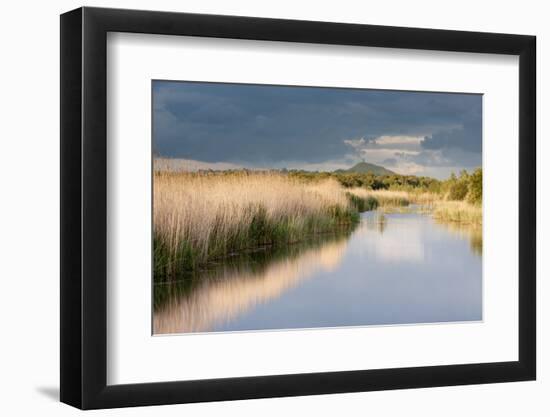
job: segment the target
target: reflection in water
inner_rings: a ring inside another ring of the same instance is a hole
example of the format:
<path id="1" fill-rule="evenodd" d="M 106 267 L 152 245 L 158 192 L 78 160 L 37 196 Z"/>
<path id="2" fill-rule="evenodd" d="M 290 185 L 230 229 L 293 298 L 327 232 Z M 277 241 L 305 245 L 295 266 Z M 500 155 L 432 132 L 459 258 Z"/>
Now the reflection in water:
<path id="1" fill-rule="evenodd" d="M 319 240 L 300 245 L 293 245 L 281 259 L 269 262 L 269 257 L 278 258 L 280 254 L 275 254 L 270 250 L 252 256 L 254 263 L 233 260 L 233 265 L 222 265 L 206 272 L 199 278 L 200 282 L 188 295 L 180 298 L 173 298 L 162 306 L 154 315 L 153 325 L 155 334 L 208 331 L 215 324 L 227 322 L 256 305 L 277 297 L 282 293 L 311 277 L 317 271 L 331 272 L 340 262 L 347 242 L 347 236 L 324 236 L 326 243 Z M 163 288 L 155 288 L 156 293 L 173 290 L 177 284 L 163 284 Z"/>
<path id="2" fill-rule="evenodd" d="M 361 223 L 355 234 L 362 235 L 375 231 L 380 234 L 375 238 L 365 238 L 363 244 L 358 250 L 370 252 L 373 257 L 390 262 L 415 262 L 420 263 L 424 261 L 425 256 L 421 233 L 422 233 L 422 224 L 417 222 L 409 222 L 399 219 L 398 214 L 394 214 L 392 224 L 393 229 L 391 233 L 384 234 L 388 224 L 387 215 L 377 212 L 369 212 L 364 215 L 365 221 Z"/>
<path id="3" fill-rule="evenodd" d="M 479 256 L 482 256 L 483 247 L 482 230 L 481 225 L 475 225 L 463 224 L 455 222 L 442 222 L 438 221 L 437 225 L 445 228 L 451 232 L 465 239 L 469 239 L 470 245 L 472 252 Z"/>
<path id="4" fill-rule="evenodd" d="M 482 241 L 481 228 L 434 222 L 430 216 L 411 212 L 391 213 L 369 212 L 362 214 L 361 223 L 353 230 L 334 235 L 318 236 L 311 241 L 282 248 L 265 248 L 231 258 L 193 275 L 186 275 L 178 283 L 156 284 L 154 289 L 155 305 L 153 324 L 155 334 L 198 332 L 327 327 L 382 324 L 422 323 L 481 320 L 481 275 Z"/>
<path id="5" fill-rule="evenodd" d="M 361 225 L 368 230 L 373 230 L 377 231 L 382 234 L 387 226 L 387 219 L 383 212 L 375 211 L 375 215 L 369 216 L 364 217 L 365 221 Z"/>

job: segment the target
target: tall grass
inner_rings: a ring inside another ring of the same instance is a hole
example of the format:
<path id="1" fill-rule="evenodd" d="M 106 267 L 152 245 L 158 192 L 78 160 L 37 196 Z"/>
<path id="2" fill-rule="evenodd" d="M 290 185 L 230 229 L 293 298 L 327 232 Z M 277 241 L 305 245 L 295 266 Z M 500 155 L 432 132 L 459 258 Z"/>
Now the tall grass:
<path id="1" fill-rule="evenodd" d="M 369 190 L 367 192 L 370 197 L 374 198 L 378 201 L 378 205 L 383 208 L 386 207 L 399 207 L 408 206 L 411 202 L 409 198 L 409 193 L 405 191 L 378 190 L 377 190 Z"/>
<path id="2" fill-rule="evenodd" d="M 368 198 L 375 199 L 378 206 L 382 208 L 399 207 L 404 207 L 411 204 L 430 205 L 441 198 L 437 194 L 425 192 L 404 191 L 392 190 L 370 190 L 358 188 L 353 188 L 349 191 L 359 195 L 361 195 L 364 199 Z"/>
<path id="3" fill-rule="evenodd" d="M 214 259 L 230 256 L 237 251 L 265 244 L 290 243 L 300 241 L 305 235 L 332 231 L 338 227 L 352 224 L 358 221 L 357 211 L 346 192 L 336 180 L 332 179 L 307 183 L 278 173 L 260 173 L 242 172 L 229 174 L 156 172 L 154 176 L 154 262 L 155 276 L 175 275 L 183 269 L 194 269 Z"/>
<path id="4" fill-rule="evenodd" d="M 377 199 L 370 195 L 368 190 L 364 188 L 358 187 L 346 189 L 346 194 L 355 208 L 356 208 L 358 212 L 363 212 L 367 211 L 374 210 L 379 207 L 379 203 Z"/>
<path id="5" fill-rule="evenodd" d="M 441 222 L 450 222 L 477 226 L 482 224 L 482 208 L 480 204 L 473 204 L 468 201 L 448 201 L 444 195 L 419 191 L 371 190 L 363 190 L 362 197 L 374 199 L 376 203 L 374 208 L 380 207 L 382 211 L 398 211 L 403 210 L 412 203 L 421 206 L 421 210 L 415 208 L 416 211 L 432 214 L 433 218 Z M 359 194 L 359 190 L 354 192 Z"/>
<path id="6" fill-rule="evenodd" d="M 463 224 L 480 225 L 482 224 L 482 207 L 479 205 L 470 204 L 464 201 L 440 201 L 435 204 L 433 212 L 433 216 L 436 220 L 450 222 L 454 222 Z"/>

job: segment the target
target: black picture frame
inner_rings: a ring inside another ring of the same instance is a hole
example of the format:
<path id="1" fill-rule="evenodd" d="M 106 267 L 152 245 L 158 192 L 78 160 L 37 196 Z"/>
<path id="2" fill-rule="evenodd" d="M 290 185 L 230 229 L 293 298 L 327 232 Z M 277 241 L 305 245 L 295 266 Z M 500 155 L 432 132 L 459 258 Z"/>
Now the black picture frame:
<path id="1" fill-rule="evenodd" d="M 82 409 L 89 409 L 290 396 L 534 380 L 536 376 L 536 39 L 532 36 L 288 20 L 162 12 L 93 8 L 84 7 L 61 15 L 61 307 L 61 401 Z M 328 44 L 517 55 L 519 62 L 519 361 L 300 374 L 119 385 L 107 386 L 107 180 L 106 41 L 108 32 L 122 32 Z"/>

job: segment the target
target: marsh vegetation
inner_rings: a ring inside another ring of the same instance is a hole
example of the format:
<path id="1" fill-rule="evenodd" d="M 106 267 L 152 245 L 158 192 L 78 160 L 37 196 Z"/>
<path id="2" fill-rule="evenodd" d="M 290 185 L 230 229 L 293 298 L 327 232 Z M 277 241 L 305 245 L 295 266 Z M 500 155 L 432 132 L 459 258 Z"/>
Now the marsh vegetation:
<path id="1" fill-rule="evenodd" d="M 348 193 L 334 178 L 321 181 L 307 182 L 276 173 L 258 173 L 204 174 L 156 172 L 154 178 L 154 263 L 155 277 L 169 277 L 177 275 L 179 271 L 200 268 L 210 261 L 235 255 L 239 252 L 265 245 L 286 245 L 296 243 L 311 235 L 333 232 L 338 229 L 349 228 L 358 221 L 358 211 Z"/>
<path id="2" fill-rule="evenodd" d="M 267 246 L 278 247 L 292 245 L 309 239 L 313 236 L 353 230 L 359 222 L 360 213 L 373 210 L 391 212 L 411 208 L 432 216 L 440 222 L 447 222 L 480 227 L 482 222 L 482 173 L 480 168 L 469 175 L 465 170 L 458 176 L 452 175 L 446 182 L 429 178 L 396 175 L 376 176 L 370 174 L 330 173 L 315 173 L 299 171 L 254 171 L 242 170 L 183 172 L 163 169 L 157 166 L 154 173 L 154 277 L 156 282 L 175 280 L 184 272 L 204 269 L 211 263 L 230 258 L 248 251 Z"/>

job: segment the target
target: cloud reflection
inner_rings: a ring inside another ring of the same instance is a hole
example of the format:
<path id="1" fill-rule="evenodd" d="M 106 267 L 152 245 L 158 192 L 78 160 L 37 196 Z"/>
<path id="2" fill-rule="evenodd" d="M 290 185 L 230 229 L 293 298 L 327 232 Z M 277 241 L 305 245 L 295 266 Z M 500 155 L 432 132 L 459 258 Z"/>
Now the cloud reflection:
<path id="1" fill-rule="evenodd" d="M 388 227 L 388 219 L 381 213 L 371 213 L 356 231 L 353 238 L 362 240 L 360 245 L 354 245 L 358 250 L 365 251 L 376 258 L 388 262 L 409 262 L 420 263 L 425 261 L 425 253 L 422 235 L 422 223 L 418 222 L 409 222 L 401 227 L 401 222 L 396 218 L 392 218 L 391 227 Z"/>

